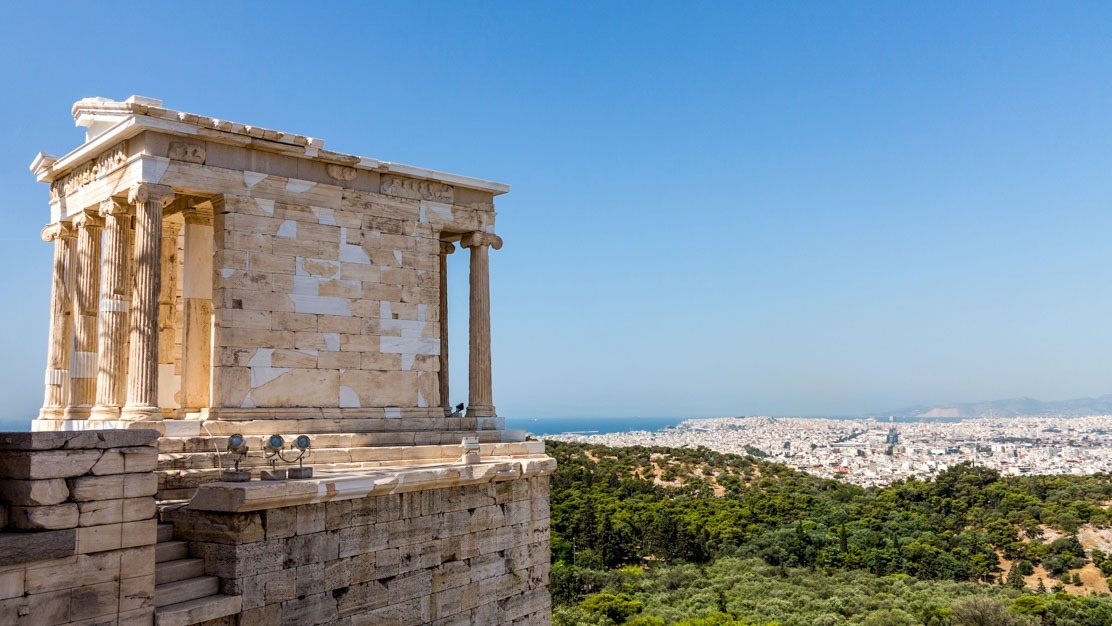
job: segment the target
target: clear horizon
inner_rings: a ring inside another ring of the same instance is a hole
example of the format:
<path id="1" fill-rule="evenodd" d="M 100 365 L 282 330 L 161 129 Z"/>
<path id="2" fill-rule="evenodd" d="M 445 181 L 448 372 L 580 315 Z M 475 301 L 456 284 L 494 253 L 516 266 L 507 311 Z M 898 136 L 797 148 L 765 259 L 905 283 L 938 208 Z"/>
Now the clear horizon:
<path id="1" fill-rule="evenodd" d="M 0 312 L 4 421 L 31 419 L 41 404 L 49 298 L 50 248 L 38 238 L 47 217 L 48 190 L 27 171 L 37 151 L 62 154 L 82 143 L 68 110 L 81 97 L 151 95 L 171 108 L 324 138 L 327 148 L 509 183 L 513 189 L 496 202 L 504 248 L 491 256 L 494 404 L 506 416 L 767 415 L 854 415 L 919 404 L 932 406 L 1027 396 L 1051 401 L 1109 394 L 1106 354 L 1112 353 L 1112 292 L 1102 288 L 1112 274 L 1112 185 L 1112 39 L 1107 36 L 1112 4 L 923 6 L 885 4 L 684 5 L 660 3 L 548 6 L 433 2 L 415 5 L 224 5 L 183 11 L 174 7 L 70 4 L 46 16 L 38 5 L 13 5 L 0 29 L 0 68 L 8 96 L 0 104 L 0 173 L 9 217 L 0 248 L 8 306 Z M 454 255 L 450 272 L 453 402 L 465 400 L 467 304 L 465 255 Z"/>

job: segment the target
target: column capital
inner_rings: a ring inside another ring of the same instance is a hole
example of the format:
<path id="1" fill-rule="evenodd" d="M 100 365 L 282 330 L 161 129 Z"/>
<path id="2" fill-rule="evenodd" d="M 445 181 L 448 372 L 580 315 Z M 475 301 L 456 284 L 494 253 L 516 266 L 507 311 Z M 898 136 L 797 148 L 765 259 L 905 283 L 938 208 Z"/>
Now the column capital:
<path id="1" fill-rule="evenodd" d="M 164 207 L 174 199 L 174 192 L 170 186 L 141 182 L 138 183 L 129 190 L 128 199 L 129 203 L 134 204 L 144 202 L 160 202 Z"/>
<path id="2" fill-rule="evenodd" d="M 72 219 L 72 224 L 80 229 L 101 228 L 104 226 L 104 219 L 96 211 L 88 210 L 77 213 Z"/>
<path id="3" fill-rule="evenodd" d="M 41 232 L 41 236 L 44 242 L 50 242 L 60 238 L 73 238 L 75 234 L 71 226 L 64 222 L 55 222 L 44 227 Z"/>
<path id="4" fill-rule="evenodd" d="M 476 232 L 471 232 L 464 235 L 461 240 L 461 246 L 467 248 L 485 246 L 489 246 L 496 250 L 501 249 L 503 242 L 502 238 L 492 233 Z"/>
<path id="5" fill-rule="evenodd" d="M 212 225 L 213 221 L 213 213 L 212 209 L 201 205 L 195 205 L 183 209 L 182 212 L 183 219 L 185 224 Z"/>
<path id="6" fill-rule="evenodd" d="M 440 241 L 440 253 L 443 255 L 448 255 L 453 254 L 456 250 L 454 243 L 446 241 Z"/>
<path id="7" fill-rule="evenodd" d="M 111 198 L 101 202 L 99 209 L 100 216 L 109 216 L 118 218 L 125 217 L 131 213 L 131 206 L 127 203 L 117 199 Z"/>

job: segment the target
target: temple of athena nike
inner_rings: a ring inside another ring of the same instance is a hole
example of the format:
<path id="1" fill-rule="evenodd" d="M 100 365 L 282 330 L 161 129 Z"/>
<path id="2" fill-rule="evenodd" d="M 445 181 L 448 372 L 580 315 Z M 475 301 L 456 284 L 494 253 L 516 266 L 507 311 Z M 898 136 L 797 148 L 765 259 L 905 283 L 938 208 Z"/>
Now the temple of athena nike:
<path id="1" fill-rule="evenodd" d="M 5 623 L 234 624 L 548 624 L 548 477 L 555 465 L 542 445 L 506 428 L 492 395 L 489 263 L 503 242 L 495 232 L 495 198 L 509 190 L 505 184 L 329 151 L 320 139 L 166 109 L 157 99 L 134 96 L 122 101 L 88 97 L 72 105 L 85 142 L 61 158 L 39 153 L 30 169 L 49 189 L 49 217 L 41 237 L 54 248 L 44 399 L 31 433 L 0 434 L 0 545 L 45 545 L 22 556 L 0 557 L 0 614 L 20 617 Z M 466 410 L 453 409 L 448 382 L 447 263 L 455 252 L 469 265 Z M 280 459 L 298 453 L 314 473 L 303 480 L 282 480 L 278 470 L 297 466 Z M 51 567 L 67 570 L 64 583 L 35 574 Z M 247 482 L 224 482 L 236 461 Z M 306 453 L 289 444 L 303 434 L 312 442 Z"/>

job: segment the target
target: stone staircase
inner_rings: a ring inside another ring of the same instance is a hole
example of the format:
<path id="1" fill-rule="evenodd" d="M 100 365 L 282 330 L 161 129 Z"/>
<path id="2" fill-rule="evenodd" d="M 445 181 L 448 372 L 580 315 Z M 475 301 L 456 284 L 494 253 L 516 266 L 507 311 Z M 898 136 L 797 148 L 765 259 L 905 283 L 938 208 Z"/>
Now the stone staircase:
<path id="1" fill-rule="evenodd" d="M 173 524 L 160 524 L 158 528 L 158 542 L 155 547 L 156 554 L 155 621 L 156 626 L 186 626 L 237 614 L 241 611 L 242 600 L 240 596 L 220 595 L 218 577 L 204 575 L 204 563 L 202 559 L 190 558 L 188 542 L 173 539 Z"/>

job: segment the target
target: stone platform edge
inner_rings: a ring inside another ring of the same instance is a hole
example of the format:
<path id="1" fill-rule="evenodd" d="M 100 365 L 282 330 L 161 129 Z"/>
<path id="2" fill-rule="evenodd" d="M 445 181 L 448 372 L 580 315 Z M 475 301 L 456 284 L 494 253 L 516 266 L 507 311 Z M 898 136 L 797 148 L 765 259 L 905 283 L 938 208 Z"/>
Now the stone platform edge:
<path id="1" fill-rule="evenodd" d="M 323 471 L 312 479 L 279 481 L 254 481 L 247 483 L 214 482 L 201 485 L 187 507 L 198 510 L 236 513 L 334 501 L 361 499 L 367 497 L 513 480 L 551 474 L 556 468 L 556 460 L 543 454 L 524 458 L 487 458 L 477 464 L 445 463 L 418 466 L 384 467 L 358 471 Z"/>

